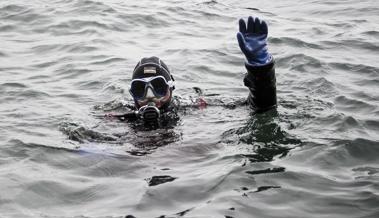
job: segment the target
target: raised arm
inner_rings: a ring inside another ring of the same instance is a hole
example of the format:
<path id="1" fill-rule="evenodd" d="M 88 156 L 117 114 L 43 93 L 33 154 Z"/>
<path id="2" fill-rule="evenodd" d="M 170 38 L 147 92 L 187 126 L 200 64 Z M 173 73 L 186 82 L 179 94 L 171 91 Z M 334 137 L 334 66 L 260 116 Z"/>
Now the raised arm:
<path id="1" fill-rule="evenodd" d="M 267 49 L 267 42 L 268 28 L 266 22 L 257 18 L 250 17 L 248 19 L 247 23 L 242 19 L 239 20 L 239 31 L 237 34 L 237 39 L 241 50 L 244 54 L 246 58 L 245 66 L 247 70 L 244 80 L 244 85 L 248 87 L 250 91 L 248 98 L 248 102 L 255 111 L 259 112 L 266 111 L 272 108 L 276 107 L 277 102 L 276 95 L 276 82 L 274 60 L 272 56 Z"/>

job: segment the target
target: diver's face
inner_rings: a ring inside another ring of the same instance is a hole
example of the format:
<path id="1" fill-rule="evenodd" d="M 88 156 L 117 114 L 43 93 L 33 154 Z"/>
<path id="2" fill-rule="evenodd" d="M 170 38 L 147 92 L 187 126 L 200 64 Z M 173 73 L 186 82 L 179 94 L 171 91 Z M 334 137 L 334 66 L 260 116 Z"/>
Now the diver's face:
<path id="1" fill-rule="evenodd" d="M 153 77 L 149 77 L 137 79 L 132 79 L 131 85 L 130 92 L 134 99 L 136 104 L 137 108 L 153 103 L 153 105 L 159 108 L 170 100 L 171 96 L 171 88 L 173 85 L 172 81 L 167 82 L 167 80 L 162 76 L 157 76 Z"/>
<path id="2" fill-rule="evenodd" d="M 154 104 L 157 108 L 161 108 L 164 104 L 170 101 L 171 96 L 171 92 L 168 86 L 167 89 L 165 96 L 159 96 L 155 95 L 151 87 L 147 87 L 147 89 L 145 97 L 136 101 L 137 103 L 137 108 L 139 108 L 148 104 L 154 103 Z"/>

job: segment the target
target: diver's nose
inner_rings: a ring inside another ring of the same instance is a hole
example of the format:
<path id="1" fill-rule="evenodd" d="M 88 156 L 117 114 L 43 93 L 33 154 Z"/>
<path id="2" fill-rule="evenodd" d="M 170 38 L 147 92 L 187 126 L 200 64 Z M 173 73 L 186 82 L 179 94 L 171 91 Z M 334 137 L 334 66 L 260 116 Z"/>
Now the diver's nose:
<path id="1" fill-rule="evenodd" d="M 152 87 L 148 87 L 147 89 L 146 98 L 154 98 L 155 96 L 151 88 Z"/>

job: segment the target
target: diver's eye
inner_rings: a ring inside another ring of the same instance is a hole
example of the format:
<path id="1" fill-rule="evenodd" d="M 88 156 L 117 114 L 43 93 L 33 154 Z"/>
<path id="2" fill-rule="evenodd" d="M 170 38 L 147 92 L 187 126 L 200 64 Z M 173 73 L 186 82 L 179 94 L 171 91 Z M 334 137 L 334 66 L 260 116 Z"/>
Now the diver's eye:
<path id="1" fill-rule="evenodd" d="M 145 94 L 145 91 L 146 83 L 142 81 L 133 81 L 131 85 L 131 89 L 130 90 L 134 98 L 143 98 Z"/>
<path id="2" fill-rule="evenodd" d="M 155 93 L 161 96 L 165 96 L 167 93 L 168 85 L 164 79 L 159 77 L 154 79 L 150 82 L 150 83 L 154 89 Z"/>

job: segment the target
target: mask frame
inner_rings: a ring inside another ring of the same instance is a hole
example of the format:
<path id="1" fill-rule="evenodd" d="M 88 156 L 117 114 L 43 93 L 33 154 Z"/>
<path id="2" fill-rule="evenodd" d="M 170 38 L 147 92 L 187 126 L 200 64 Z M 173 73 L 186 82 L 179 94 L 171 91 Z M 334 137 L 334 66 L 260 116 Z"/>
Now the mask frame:
<path id="1" fill-rule="evenodd" d="M 155 96 L 160 98 L 165 96 L 168 93 L 166 93 L 163 95 L 157 92 L 151 82 L 156 79 L 163 79 L 163 80 L 169 89 L 172 90 L 174 89 L 174 81 L 172 80 L 167 81 L 164 76 L 153 76 L 155 77 L 150 77 L 134 79 L 131 82 L 130 89 L 129 87 L 129 92 L 134 99 L 137 100 L 137 101 L 145 98 L 147 93 L 147 89 L 150 87 L 152 91 Z M 143 96 L 139 97 L 138 97 L 134 94 L 132 90 L 133 82 L 140 82 L 144 83 L 145 87 L 144 88 L 144 92 Z"/>

